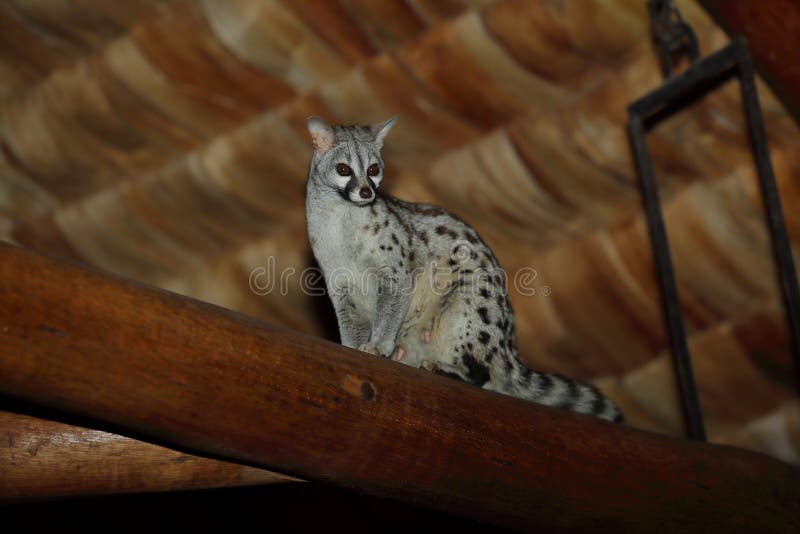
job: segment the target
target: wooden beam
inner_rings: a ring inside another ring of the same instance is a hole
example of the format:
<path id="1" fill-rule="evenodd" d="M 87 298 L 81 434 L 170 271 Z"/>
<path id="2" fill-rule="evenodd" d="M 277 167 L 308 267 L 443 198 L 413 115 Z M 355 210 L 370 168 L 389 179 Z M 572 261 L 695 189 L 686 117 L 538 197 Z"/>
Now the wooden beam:
<path id="1" fill-rule="evenodd" d="M 224 309 L 79 266 L 52 260 L 14 246 L 0 244 L 0 394 L 91 418 L 164 443 L 293 475 L 515 528 L 584 531 L 603 529 L 633 531 L 702 529 L 710 533 L 736 530 L 796 532 L 800 525 L 800 470 L 765 456 L 732 448 L 672 439 L 510 398 L 276 327 Z"/>
<path id="2" fill-rule="evenodd" d="M 759 72 L 785 104 L 796 120 L 800 121 L 800 49 L 798 43 L 800 32 L 800 2 L 792 0 L 699 0 L 716 21 L 732 36 L 741 35 L 747 39 Z"/>
<path id="3" fill-rule="evenodd" d="M 0 503 L 23 499 L 92 494 L 107 494 L 215 488 L 294 481 L 295 479 L 253 467 L 199 457 L 107 432 L 0 410 Z"/>

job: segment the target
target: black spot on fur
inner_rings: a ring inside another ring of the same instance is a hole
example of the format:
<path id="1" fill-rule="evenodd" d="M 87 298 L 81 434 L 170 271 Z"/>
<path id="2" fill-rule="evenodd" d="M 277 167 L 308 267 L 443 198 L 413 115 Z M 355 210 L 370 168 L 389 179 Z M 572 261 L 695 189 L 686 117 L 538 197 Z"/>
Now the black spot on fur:
<path id="1" fill-rule="evenodd" d="M 601 414 L 605 409 L 606 404 L 604 397 L 600 393 L 595 390 L 593 393 L 596 395 L 592 403 L 592 409 L 591 407 L 592 414 L 597 415 Z"/>
<path id="2" fill-rule="evenodd" d="M 409 262 L 413 262 L 415 259 L 415 252 L 413 251 L 411 251 L 408 256 Z"/>
<path id="3" fill-rule="evenodd" d="M 485 307 L 481 307 L 477 309 L 477 312 L 485 324 L 490 324 L 490 321 L 487 308 Z"/>
<path id="4" fill-rule="evenodd" d="M 400 201 L 402 207 L 411 212 L 420 215 L 433 217 L 442 215 L 446 214 L 445 210 L 436 206 L 424 205 L 423 204 L 411 203 Z"/>
<path id="5" fill-rule="evenodd" d="M 398 213 L 397 208 L 404 208 L 403 204 L 408 204 L 388 196 L 382 194 L 380 191 L 379 194 L 385 203 L 388 212 L 392 215 L 407 234 L 411 234 L 413 230 L 407 221 Z"/>
<path id="6" fill-rule="evenodd" d="M 453 239 L 458 239 L 458 234 L 454 231 L 442 225 L 440 225 L 435 228 L 435 232 L 439 235 L 446 235 Z"/>
<path id="7" fill-rule="evenodd" d="M 475 235 L 470 232 L 466 231 L 462 234 L 466 240 L 472 244 L 477 244 L 479 241 Z"/>
<path id="8" fill-rule="evenodd" d="M 485 345 L 488 344 L 489 340 L 491 339 L 491 335 L 488 332 L 484 331 L 480 331 L 478 337 L 479 342 Z"/>
<path id="9" fill-rule="evenodd" d="M 396 235 L 397 234 L 392 233 L 391 235 L 391 239 L 392 241 L 395 245 L 399 245 L 399 241 Z"/>
<path id="10" fill-rule="evenodd" d="M 487 288 L 481 288 L 480 291 L 480 295 L 484 298 L 489 298 L 490 294 L 490 293 Z"/>
<path id="11" fill-rule="evenodd" d="M 420 235 L 420 239 L 426 244 L 424 245 L 428 245 L 429 241 L 429 240 L 428 236 L 426 232 L 421 232 Z"/>
<path id="12" fill-rule="evenodd" d="M 568 387 L 567 393 L 563 399 L 558 403 L 558 407 L 564 409 L 568 409 L 572 408 L 580 397 L 580 389 L 578 383 L 572 380 L 564 379 L 567 383 Z"/>
<path id="13" fill-rule="evenodd" d="M 539 373 L 538 377 L 539 381 L 539 386 L 542 393 L 548 392 L 553 386 L 555 381 L 552 375 L 545 373 Z"/>
<path id="14" fill-rule="evenodd" d="M 473 344 L 471 342 L 467 342 L 467 347 L 470 351 L 473 350 Z"/>
<path id="15" fill-rule="evenodd" d="M 467 380 L 471 383 L 477 386 L 483 386 L 490 378 L 489 370 L 487 366 L 479 362 L 469 353 L 465 353 L 462 358 L 463 363 L 468 369 Z"/>
<path id="16" fill-rule="evenodd" d="M 489 364 L 491 363 L 495 354 L 497 353 L 498 349 L 497 347 L 492 347 L 485 357 L 486 363 Z"/>

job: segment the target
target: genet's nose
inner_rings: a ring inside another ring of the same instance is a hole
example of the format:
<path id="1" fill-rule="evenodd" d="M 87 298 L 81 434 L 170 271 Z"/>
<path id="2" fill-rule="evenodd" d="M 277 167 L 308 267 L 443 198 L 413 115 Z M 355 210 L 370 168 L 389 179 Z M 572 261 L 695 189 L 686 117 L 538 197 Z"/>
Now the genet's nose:
<path id="1" fill-rule="evenodd" d="M 369 187 L 365 186 L 360 189 L 359 193 L 360 197 L 364 199 L 368 199 L 372 197 L 372 191 Z"/>

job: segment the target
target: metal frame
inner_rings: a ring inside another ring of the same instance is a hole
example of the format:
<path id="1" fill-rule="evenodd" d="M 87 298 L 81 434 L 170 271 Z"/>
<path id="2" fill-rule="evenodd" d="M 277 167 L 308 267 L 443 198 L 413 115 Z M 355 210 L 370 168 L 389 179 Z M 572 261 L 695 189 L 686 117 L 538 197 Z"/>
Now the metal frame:
<path id="1" fill-rule="evenodd" d="M 659 121 L 680 110 L 692 101 L 734 77 L 739 79 L 749 131 L 749 135 L 753 150 L 784 303 L 792 347 L 797 385 L 800 389 L 800 298 L 794 264 L 770 157 L 757 94 L 753 64 L 746 41 L 738 37 L 726 47 L 711 55 L 693 62 L 686 71 L 669 79 L 659 88 L 632 103 L 628 108 L 629 130 L 636 166 L 640 179 L 651 243 L 662 294 L 662 300 L 670 346 L 672 351 L 688 437 L 695 440 L 705 440 L 705 433 L 698 401 L 674 277 L 671 257 L 659 199 L 657 185 L 645 139 L 647 129 Z"/>

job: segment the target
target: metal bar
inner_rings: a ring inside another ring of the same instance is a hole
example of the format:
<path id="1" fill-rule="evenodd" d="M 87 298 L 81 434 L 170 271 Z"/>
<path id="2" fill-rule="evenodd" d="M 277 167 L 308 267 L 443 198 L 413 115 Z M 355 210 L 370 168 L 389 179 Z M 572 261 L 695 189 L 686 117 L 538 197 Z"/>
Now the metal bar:
<path id="1" fill-rule="evenodd" d="M 635 161 L 639 175 L 654 259 L 661 288 L 663 309 L 671 351 L 675 363 L 674 367 L 681 400 L 681 405 L 688 437 L 694 440 L 705 441 L 705 432 L 695 386 L 682 317 L 675 282 L 671 257 L 661 209 L 657 185 L 645 139 L 645 132 L 642 120 L 635 110 L 630 109 L 629 133 L 632 143 Z"/>
<path id="2" fill-rule="evenodd" d="M 800 395 L 800 295 L 790 242 L 786 230 L 779 194 L 769 153 L 767 137 L 764 128 L 757 92 L 753 62 L 746 43 L 741 37 L 735 43 L 739 58 L 738 62 L 741 92 L 763 200 L 767 223 L 771 237 L 788 327 L 795 374 L 795 385 Z"/>
<path id="3" fill-rule="evenodd" d="M 687 98 L 696 91 L 698 86 L 709 80 L 718 78 L 736 66 L 738 56 L 738 52 L 735 46 L 729 45 L 717 52 L 695 62 L 683 72 L 667 80 L 658 88 L 631 103 L 628 108 L 630 113 L 637 115 L 644 121 L 656 115 L 662 110 Z"/>
<path id="4" fill-rule="evenodd" d="M 661 59 L 663 77 L 667 78 L 671 76 L 674 58 L 687 55 L 692 62 L 699 57 L 699 49 L 696 37 L 691 27 L 684 21 L 674 3 L 670 0 L 648 0 L 647 4 L 653 36 L 656 45 Z"/>
<path id="5" fill-rule="evenodd" d="M 629 128 L 636 166 L 640 179 L 653 252 L 660 284 L 666 322 L 688 435 L 692 439 L 704 439 L 704 432 L 678 300 L 669 248 L 658 197 L 657 186 L 645 140 L 647 125 L 659 121 L 683 108 L 689 99 L 704 95 L 713 87 L 738 75 L 764 204 L 767 222 L 771 237 L 791 341 L 794 362 L 796 386 L 800 394 L 800 297 L 791 248 L 786 230 L 770 158 L 756 90 L 754 69 L 746 42 L 741 37 L 721 50 L 692 64 L 685 72 L 668 80 L 659 88 L 633 102 L 629 107 Z"/>
<path id="6" fill-rule="evenodd" d="M 704 442 L 706 438 L 701 409 L 699 403 L 674 276 L 674 271 L 658 193 L 658 187 L 646 143 L 646 124 L 656 122 L 681 109 L 689 99 L 710 90 L 714 84 L 728 78 L 735 72 L 739 50 L 732 44 L 711 55 L 692 63 L 686 71 L 667 80 L 663 85 L 633 102 L 629 107 L 629 132 L 640 182 L 653 255 L 660 286 L 663 312 L 671 351 L 687 438 Z"/>

